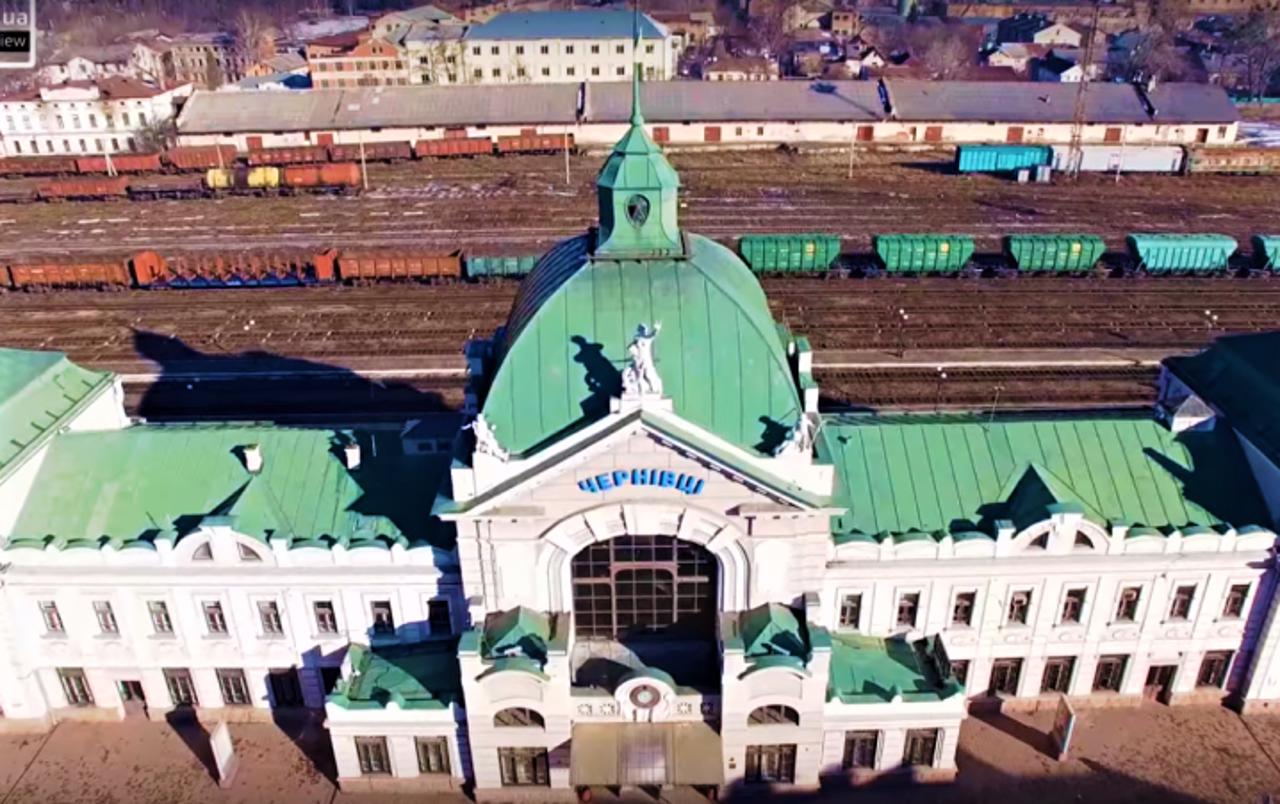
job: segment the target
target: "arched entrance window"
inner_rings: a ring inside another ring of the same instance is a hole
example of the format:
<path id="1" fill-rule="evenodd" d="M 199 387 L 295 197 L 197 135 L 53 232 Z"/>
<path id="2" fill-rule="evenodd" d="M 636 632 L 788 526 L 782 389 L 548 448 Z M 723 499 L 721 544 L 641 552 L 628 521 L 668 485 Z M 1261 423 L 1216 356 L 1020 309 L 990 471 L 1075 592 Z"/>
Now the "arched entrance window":
<path id="1" fill-rule="evenodd" d="M 717 587 L 717 560 L 704 547 L 667 536 L 620 536 L 585 548 L 573 558 L 571 566 L 576 634 L 580 638 L 612 639 L 659 632 L 669 636 L 698 638 L 714 636 Z"/>

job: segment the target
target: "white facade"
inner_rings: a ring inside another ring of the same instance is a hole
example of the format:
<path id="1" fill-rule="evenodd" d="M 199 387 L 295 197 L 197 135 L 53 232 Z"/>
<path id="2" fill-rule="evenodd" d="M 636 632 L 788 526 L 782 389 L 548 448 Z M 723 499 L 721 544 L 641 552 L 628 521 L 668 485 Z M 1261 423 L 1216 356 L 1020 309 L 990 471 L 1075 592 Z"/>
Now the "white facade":
<path id="1" fill-rule="evenodd" d="M 40 82 L 47 85 L 64 83 L 74 81 L 92 81 L 109 76 L 128 76 L 133 74 L 133 68 L 128 57 L 94 59 L 84 56 L 76 55 L 48 64 L 40 69 Z"/>
<path id="2" fill-rule="evenodd" d="M 175 103 L 191 94 L 190 84 L 163 91 L 128 81 L 128 91 L 118 92 L 113 89 L 125 84 L 109 82 L 103 85 L 78 86 L 68 85 L 42 88 L 37 96 L 11 97 L 0 101 L 0 132 L 5 156 L 102 154 L 137 150 L 137 133 L 158 123 L 173 119 L 176 113 Z"/>
<path id="3" fill-rule="evenodd" d="M 644 39 L 634 55 L 631 38 L 587 39 L 542 38 L 523 40 L 488 40 L 468 35 L 462 42 L 463 69 L 460 75 L 463 83 L 481 84 L 530 82 L 535 83 L 625 80 L 631 76 L 633 64 L 640 63 L 645 80 L 670 80 L 676 77 L 676 64 L 679 52 L 677 38 L 669 35 L 661 39 Z"/>

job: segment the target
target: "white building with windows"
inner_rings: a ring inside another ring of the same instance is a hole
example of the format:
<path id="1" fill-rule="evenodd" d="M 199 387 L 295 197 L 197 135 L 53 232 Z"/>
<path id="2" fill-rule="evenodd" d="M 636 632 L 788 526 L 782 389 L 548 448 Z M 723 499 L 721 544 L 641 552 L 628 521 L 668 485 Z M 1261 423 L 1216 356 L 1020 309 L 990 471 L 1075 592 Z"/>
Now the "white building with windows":
<path id="1" fill-rule="evenodd" d="M 422 451 L 414 430 L 340 430 L 262 425 L 127 423 L 112 376 L 75 367 L 60 356 L 0 349 L 0 661 L 0 702 L 6 720 L 44 726 L 63 719 L 153 717 L 185 709 L 204 719 L 265 719 L 277 708 L 322 706 L 344 789 L 436 791 L 472 784 L 478 800 L 571 800 L 591 786 L 690 786 L 704 791 L 797 790 L 890 777 L 941 782 L 953 777 L 959 729 L 970 705 L 1037 706 L 1066 697 L 1078 706 L 1214 700 L 1247 709 L 1280 703 L 1280 636 L 1273 523 L 1280 508 L 1280 377 L 1273 362 L 1278 335 L 1225 339 L 1202 355 L 1169 361 L 1155 415 L 1096 412 L 959 415 L 819 414 L 809 343 L 774 320 L 756 276 L 729 249 L 680 227 L 679 178 L 645 128 L 636 90 L 630 126 L 598 176 L 599 226 L 553 247 L 524 282 L 503 330 L 471 348 L 470 422 L 445 454 Z"/>
<path id="2" fill-rule="evenodd" d="M 191 84 L 163 89 L 131 79 L 112 77 L 93 82 L 72 82 L 25 91 L 0 98 L 0 154 L 8 156 L 104 154 L 137 150 L 137 133 L 176 116 L 180 103 L 192 93 Z"/>

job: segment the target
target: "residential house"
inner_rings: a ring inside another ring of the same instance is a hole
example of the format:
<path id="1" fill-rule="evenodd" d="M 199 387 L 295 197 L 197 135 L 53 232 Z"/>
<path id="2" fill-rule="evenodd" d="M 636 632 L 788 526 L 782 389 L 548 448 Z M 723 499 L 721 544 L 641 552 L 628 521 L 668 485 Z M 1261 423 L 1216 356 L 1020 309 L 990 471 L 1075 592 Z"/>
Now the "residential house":
<path id="1" fill-rule="evenodd" d="M 780 76 L 778 65 L 774 59 L 762 57 L 738 57 L 725 55 L 717 57 L 702 68 L 703 80 L 716 81 L 771 81 L 778 80 Z"/>
<path id="2" fill-rule="evenodd" d="M 1053 23 L 1037 31 L 1032 34 L 1032 41 L 1036 44 L 1053 47 L 1061 47 L 1078 48 L 1082 46 L 1083 34 L 1071 26 L 1060 23 Z"/>
<path id="3" fill-rule="evenodd" d="M 409 83 L 408 55 L 403 47 L 391 41 L 374 36 L 372 30 L 356 34 L 356 44 L 348 48 L 335 47 L 328 41 L 317 50 L 309 43 L 307 48 L 312 83 L 317 88 L 405 85 Z M 326 55 L 320 55 L 321 50 L 328 51 Z M 336 40 L 336 36 L 325 40 Z"/>
<path id="4" fill-rule="evenodd" d="M 833 9 L 833 4 L 827 0 L 801 0 L 787 7 L 784 13 L 784 26 L 787 31 L 796 31 L 808 29 L 819 29 L 823 27 L 823 22 L 829 19 Z"/>
<path id="5" fill-rule="evenodd" d="M 986 55 L 986 64 L 991 67 L 1000 67 L 1009 68 L 1018 74 L 1026 74 L 1031 67 L 1033 61 L 1044 58 L 1050 51 L 1049 47 L 1031 43 L 1015 42 L 1006 42 L 999 45 Z"/>
<path id="6" fill-rule="evenodd" d="M 681 50 L 691 47 L 700 47 L 719 34 L 719 29 L 711 12 L 665 12 L 656 11 L 649 12 L 650 16 L 665 27 L 680 40 L 679 46 Z"/>
<path id="7" fill-rule="evenodd" d="M 1035 80 L 1052 82 L 1073 83 L 1082 81 L 1084 77 L 1084 71 L 1077 59 L 1068 56 L 1057 50 L 1051 50 L 1046 57 L 1037 61 L 1034 74 Z"/>
<path id="8" fill-rule="evenodd" d="M 39 84 L 52 85 L 75 81 L 90 81 L 109 76 L 134 76 L 135 68 L 131 60 L 132 45 L 126 43 L 96 48 L 77 48 L 65 50 L 44 62 L 38 71 Z"/>

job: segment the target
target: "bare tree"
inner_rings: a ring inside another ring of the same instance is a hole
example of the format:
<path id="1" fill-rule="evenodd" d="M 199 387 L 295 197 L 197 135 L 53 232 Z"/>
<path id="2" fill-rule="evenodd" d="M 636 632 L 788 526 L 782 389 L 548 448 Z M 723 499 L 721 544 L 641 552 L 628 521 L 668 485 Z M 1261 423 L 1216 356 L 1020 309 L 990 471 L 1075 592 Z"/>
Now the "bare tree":
<path id="1" fill-rule="evenodd" d="M 158 152 L 166 149 L 177 143 L 177 132 L 175 119 L 170 117 L 151 120 L 135 132 L 134 139 L 138 150 L 145 153 Z"/>
<path id="2" fill-rule="evenodd" d="M 782 52 L 789 37 L 788 22 L 789 12 L 794 0 L 755 0 L 751 5 L 751 9 L 748 26 L 753 42 L 759 47 L 775 57 Z"/>
<path id="3" fill-rule="evenodd" d="M 221 66 L 211 54 L 206 63 L 204 82 L 207 89 L 214 90 L 218 89 L 225 81 L 225 74 Z"/>
<path id="4" fill-rule="evenodd" d="M 1224 38 L 1236 85 L 1256 99 L 1264 96 L 1280 68 L 1280 11 L 1273 9 L 1255 9 L 1233 27 Z"/>
<path id="5" fill-rule="evenodd" d="M 932 78 L 946 80 L 960 77 L 973 66 L 978 50 L 979 44 L 969 31 L 950 26 L 932 25 L 924 26 L 916 25 L 909 28 L 906 32 L 904 45 L 913 59 L 927 70 Z"/>
<path id="6" fill-rule="evenodd" d="M 234 30 L 237 46 L 251 65 L 272 56 L 275 29 L 269 16 L 256 8 L 246 7 L 240 9 L 234 19 Z"/>
<path id="7" fill-rule="evenodd" d="M 1153 19 L 1151 24 L 1138 35 L 1115 69 L 1119 77 L 1131 81 L 1143 81 L 1153 79 L 1164 81 L 1186 79 L 1190 73 L 1187 57 L 1175 44 L 1174 35 Z"/>

